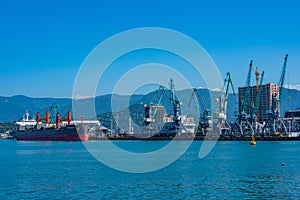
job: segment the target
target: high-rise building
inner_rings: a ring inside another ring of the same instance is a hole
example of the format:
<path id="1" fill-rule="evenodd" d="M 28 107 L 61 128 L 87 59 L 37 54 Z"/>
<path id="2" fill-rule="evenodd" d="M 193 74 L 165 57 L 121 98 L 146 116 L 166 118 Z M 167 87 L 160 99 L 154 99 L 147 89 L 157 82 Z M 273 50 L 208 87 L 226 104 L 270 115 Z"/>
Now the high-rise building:
<path id="1" fill-rule="evenodd" d="M 272 98 L 274 97 L 278 100 L 278 97 L 279 87 L 277 84 L 269 83 L 270 84 L 262 85 L 262 87 L 261 96 L 258 109 L 257 110 L 256 117 L 257 115 L 257 121 L 261 122 L 270 120 L 271 116 L 268 112 L 268 111 L 272 110 Z M 250 88 L 249 99 L 244 99 L 245 97 L 247 88 L 245 87 L 239 87 L 238 91 L 239 95 L 239 108 L 241 109 L 243 104 L 247 105 L 244 111 L 248 114 L 250 114 L 250 110 L 251 106 L 255 106 L 257 95 L 258 93 L 256 89 L 256 86 L 251 86 Z M 279 114 L 280 112 L 280 105 L 279 101 L 277 101 L 276 105 L 278 112 Z"/>

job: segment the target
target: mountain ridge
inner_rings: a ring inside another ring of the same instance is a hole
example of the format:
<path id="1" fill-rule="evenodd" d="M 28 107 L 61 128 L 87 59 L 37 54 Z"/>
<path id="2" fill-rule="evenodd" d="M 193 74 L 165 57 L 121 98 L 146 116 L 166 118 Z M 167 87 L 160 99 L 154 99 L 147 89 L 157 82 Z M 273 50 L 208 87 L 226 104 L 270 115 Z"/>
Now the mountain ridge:
<path id="1" fill-rule="evenodd" d="M 72 99 L 70 98 L 40 97 L 42 98 L 34 97 L 28 97 L 24 95 L 16 95 L 9 97 L 4 97 L 0 96 L 0 122 L 10 122 L 18 120 L 23 116 L 27 109 L 32 116 L 37 112 L 43 113 L 50 108 L 53 103 L 57 103 L 60 107 L 61 114 L 65 114 L 68 110 L 72 110 Z M 95 97 L 95 106 L 97 115 L 109 112 L 111 112 L 112 98 L 114 103 L 113 112 L 121 111 L 130 105 L 137 104 L 149 104 L 155 95 L 156 91 L 153 91 L 147 94 L 134 94 L 130 96 L 129 95 L 109 94 L 102 95 Z M 283 88 L 282 93 L 281 114 L 288 110 L 300 108 L 300 91 L 292 89 Z M 229 94 L 229 97 L 227 111 L 228 121 L 235 121 L 234 113 L 238 108 L 238 95 Z M 213 101 L 218 96 L 219 92 L 211 91 L 207 89 L 199 89 L 200 93 L 203 98 L 206 105 L 209 107 L 211 103 L 210 94 Z M 188 104 L 193 90 L 189 89 L 183 90 L 177 91 L 176 94 L 184 106 Z M 173 112 L 168 99 L 164 97 L 162 100 L 161 104 L 165 106 L 168 113 Z M 216 112 L 218 104 L 213 102 L 212 112 Z M 185 107 L 183 114 L 189 114 L 190 108 Z M 88 99 L 80 99 L 81 102 L 88 101 Z"/>

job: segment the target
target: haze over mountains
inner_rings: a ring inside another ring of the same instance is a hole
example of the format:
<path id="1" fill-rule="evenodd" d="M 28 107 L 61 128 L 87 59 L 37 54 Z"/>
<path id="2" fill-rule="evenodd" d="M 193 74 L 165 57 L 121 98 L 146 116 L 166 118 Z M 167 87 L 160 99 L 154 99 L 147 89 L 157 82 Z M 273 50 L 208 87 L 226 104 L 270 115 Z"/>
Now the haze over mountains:
<path id="1" fill-rule="evenodd" d="M 51 105 L 54 103 L 58 104 L 60 108 L 60 112 L 62 116 L 66 115 L 67 111 L 72 109 L 72 99 L 68 98 L 33 98 L 21 95 L 9 97 L 0 97 L 0 122 L 10 122 L 18 120 L 23 116 L 27 109 L 32 117 L 36 112 L 45 113 L 46 110 L 50 109 Z M 100 115 L 104 113 L 111 112 L 111 100 L 113 96 L 114 102 L 114 112 L 122 111 L 130 105 L 140 104 L 142 105 L 157 101 L 157 92 L 153 91 L 145 95 L 138 94 L 130 96 L 120 95 L 108 95 L 97 96 L 95 100 L 95 106 L 97 115 Z M 281 112 L 283 113 L 288 110 L 300 108 L 300 91 L 291 89 L 284 88 L 282 95 Z M 192 115 L 190 114 L 195 112 L 196 106 L 187 106 L 190 100 L 192 92 L 191 90 L 183 90 L 181 91 L 177 91 L 176 94 L 182 103 L 182 114 Z M 235 121 L 234 112 L 238 110 L 238 95 L 229 94 L 229 97 L 227 111 L 227 117 L 228 121 Z M 210 108 L 211 101 L 208 89 L 200 89 L 199 91 L 206 105 Z M 172 106 L 169 100 L 165 95 L 161 101 L 161 105 L 165 106 L 165 112 L 171 115 L 172 113 Z M 213 112 L 217 111 L 218 103 L 213 101 L 212 110 Z M 83 107 L 88 103 L 89 99 L 79 100 Z M 220 93 L 211 91 L 212 99 L 216 98 Z"/>

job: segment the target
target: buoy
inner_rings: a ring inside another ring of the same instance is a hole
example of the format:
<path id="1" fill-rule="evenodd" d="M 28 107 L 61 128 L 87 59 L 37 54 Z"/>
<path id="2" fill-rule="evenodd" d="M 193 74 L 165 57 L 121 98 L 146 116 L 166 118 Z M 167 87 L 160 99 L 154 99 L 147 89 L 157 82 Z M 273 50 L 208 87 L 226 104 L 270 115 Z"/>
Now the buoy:
<path id="1" fill-rule="evenodd" d="M 254 132 L 252 132 L 252 136 L 251 140 L 250 145 L 256 145 L 255 136 L 254 137 Z"/>
<path id="2" fill-rule="evenodd" d="M 284 166 L 286 164 L 282 162 L 281 165 Z"/>

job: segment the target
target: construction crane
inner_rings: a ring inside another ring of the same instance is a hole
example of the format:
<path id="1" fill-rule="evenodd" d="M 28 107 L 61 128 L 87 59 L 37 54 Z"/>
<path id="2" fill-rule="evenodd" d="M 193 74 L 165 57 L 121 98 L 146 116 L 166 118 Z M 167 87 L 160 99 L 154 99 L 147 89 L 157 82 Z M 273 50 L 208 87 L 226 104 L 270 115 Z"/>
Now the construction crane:
<path id="1" fill-rule="evenodd" d="M 259 79 L 260 73 L 258 72 L 258 68 L 255 69 L 251 64 L 251 70 L 255 73 L 256 81 L 256 92 L 258 92 L 259 88 Z"/>
<path id="2" fill-rule="evenodd" d="M 219 97 L 214 100 L 218 102 L 219 102 L 219 112 L 215 112 L 213 116 L 213 118 L 218 120 L 217 126 L 218 130 L 219 128 L 220 134 L 224 134 L 224 132 L 230 132 L 230 126 L 226 120 L 227 103 L 228 101 L 229 88 L 230 86 L 232 90 L 234 95 L 235 95 L 235 92 L 233 84 L 230 73 L 228 71 L 226 74 L 226 79 L 225 77 L 223 88 Z"/>
<path id="3" fill-rule="evenodd" d="M 261 75 L 260 83 L 259 85 L 259 89 L 257 93 L 255 104 L 254 111 L 253 109 L 253 114 L 257 114 L 255 115 L 258 116 L 258 111 L 260 104 L 261 95 L 262 91 L 262 86 L 264 75 L 264 70 Z"/>
<path id="4" fill-rule="evenodd" d="M 195 100 L 195 96 L 197 99 L 198 103 L 195 103 L 197 111 L 199 111 L 200 116 L 199 119 L 199 124 L 196 133 L 196 135 L 200 134 L 204 135 L 208 132 L 212 130 L 212 122 L 210 114 L 210 111 L 207 107 L 202 97 L 199 93 L 199 91 L 195 88 L 193 88 L 193 89 L 190 100 L 188 104 L 188 106 L 189 108 L 193 100 Z M 199 104 L 199 108 L 198 106 Z"/>

